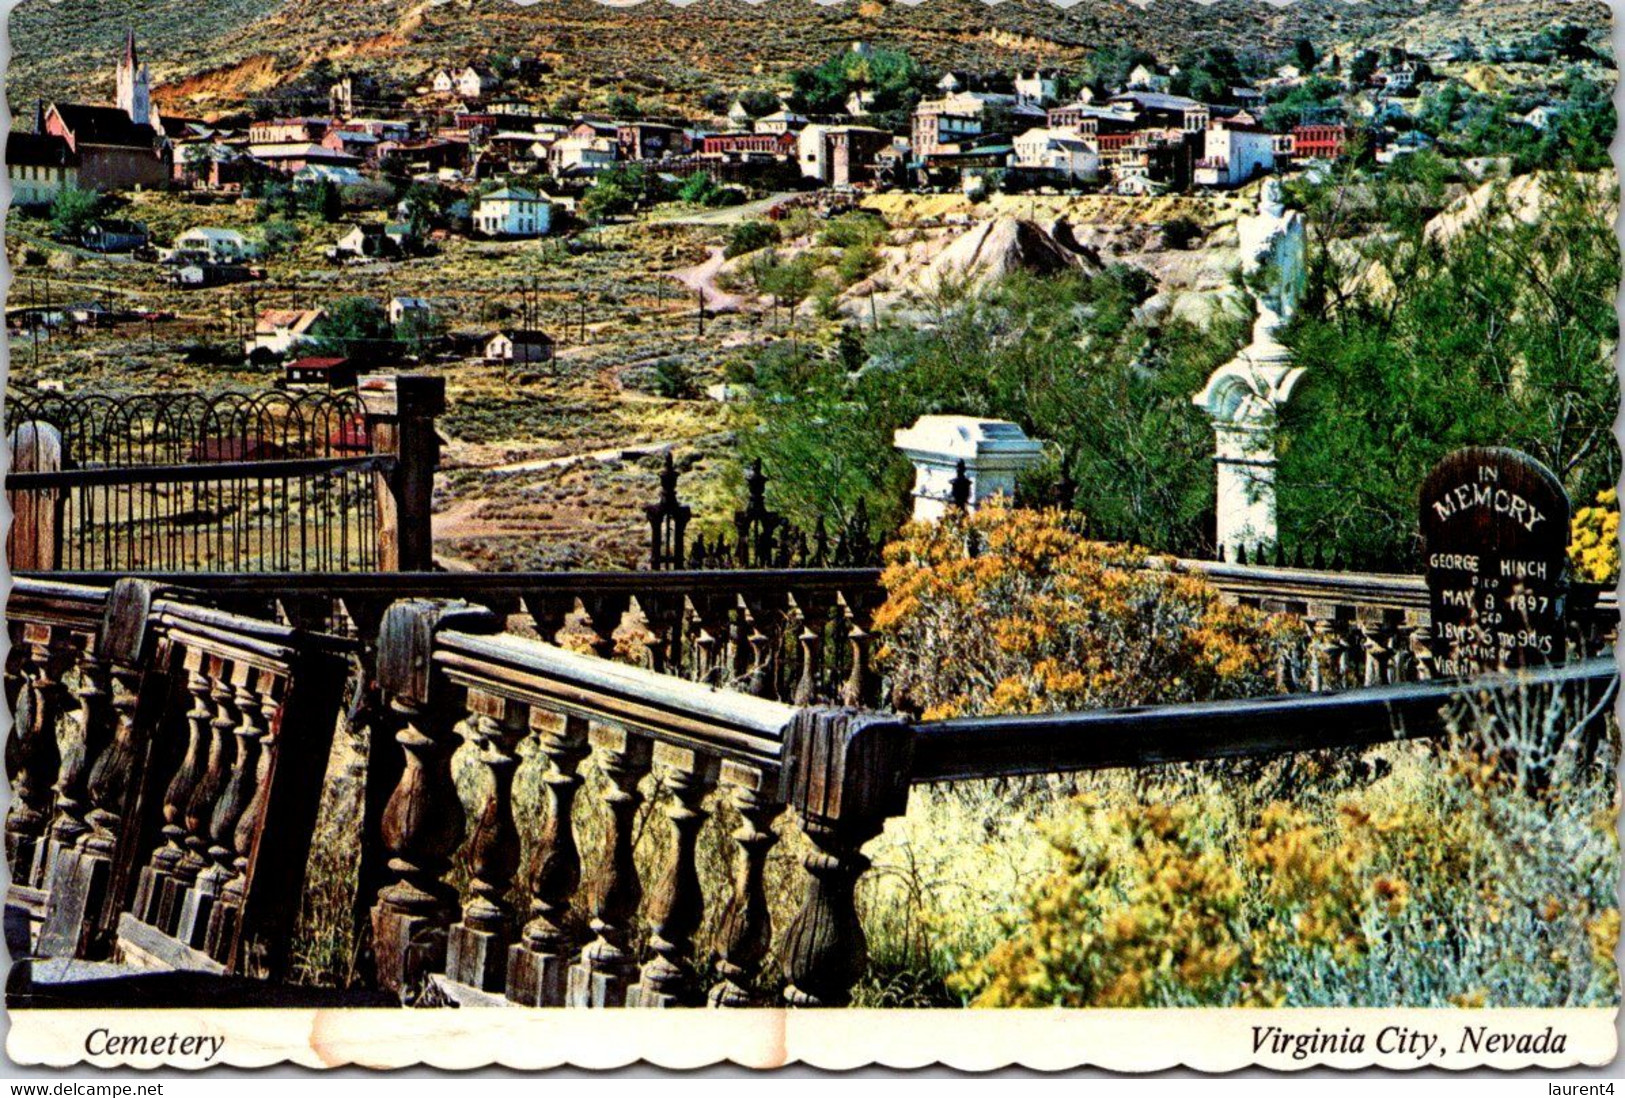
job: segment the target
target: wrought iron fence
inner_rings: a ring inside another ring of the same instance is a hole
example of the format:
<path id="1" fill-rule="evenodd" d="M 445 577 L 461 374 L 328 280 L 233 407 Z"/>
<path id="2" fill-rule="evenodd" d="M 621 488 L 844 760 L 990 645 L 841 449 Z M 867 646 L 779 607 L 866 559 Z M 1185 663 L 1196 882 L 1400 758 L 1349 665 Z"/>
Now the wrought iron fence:
<path id="1" fill-rule="evenodd" d="M 47 394 L 9 397 L 6 408 L 11 464 L 6 486 L 15 517 L 7 548 L 13 569 L 227 571 L 353 571 L 379 568 L 376 473 L 388 471 L 394 459 L 376 453 L 363 402 L 355 392 L 266 392 L 206 396 L 190 392 L 125 396 Z"/>

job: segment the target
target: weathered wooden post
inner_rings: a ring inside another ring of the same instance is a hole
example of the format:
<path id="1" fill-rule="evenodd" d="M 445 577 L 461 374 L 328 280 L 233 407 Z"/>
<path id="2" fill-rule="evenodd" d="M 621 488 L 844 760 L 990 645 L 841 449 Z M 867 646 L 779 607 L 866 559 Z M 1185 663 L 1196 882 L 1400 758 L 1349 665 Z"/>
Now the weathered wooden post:
<path id="1" fill-rule="evenodd" d="M 458 915 L 457 893 L 444 878 L 465 832 L 464 812 L 450 771 L 450 758 L 459 741 L 454 727 L 463 715 L 464 692 L 452 685 L 432 663 L 436 634 L 446 630 L 487 634 L 501 631 L 501 621 L 487 609 L 460 602 L 409 600 L 396 603 L 387 610 L 380 629 L 377 662 L 379 687 L 400 727 L 395 737 L 405 754 L 404 769 L 374 831 L 371 820 L 364 838 L 364 853 L 381 838 L 392 882 L 380 890 L 372 914 L 373 944 L 378 984 L 397 993 L 411 993 L 429 974 L 445 970 L 448 931 Z"/>
<path id="2" fill-rule="evenodd" d="M 63 509 L 66 498 L 60 488 L 7 489 L 7 501 L 13 516 L 7 543 L 7 561 L 12 572 L 49 571 L 59 568 Z M 10 474 L 56 473 L 63 469 L 65 457 L 61 434 L 55 426 L 42 420 L 18 424 L 9 435 Z"/>
<path id="3" fill-rule="evenodd" d="M 855 885 L 870 863 L 860 849 L 880 833 L 886 819 L 906 812 L 913 741 L 912 729 L 897 719 L 848 709 L 809 709 L 798 712 L 785 740 L 787 797 L 814 849 L 803 862 L 809 876 L 802 905 L 786 936 L 784 965 L 789 981 L 783 996 L 792 1007 L 844 1006 L 867 966 L 866 939 L 855 908 Z"/>
<path id="4" fill-rule="evenodd" d="M 100 677 L 112 687 L 86 712 L 87 742 L 101 745 L 88 753 L 86 826 L 90 829 L 79 838 L 75 848 L 63 850 L 54 865 L 46 914 L 40 936 L 40 953 L 51 956 L 95 957 L 102 954 L 113 930 L 124 883 L 138 871 L 129 864 L 135 855 L 135 837 L 125 827 L 151 778 L 152 720 L 141 720 L 138 711 L 146 669 L 156 662 L 149 612 L 160 588 L 150 581 L 120 579 L 111 591 L 92 652 Z M 160 689 L 147 694 L 147 707 L 150 713 L 164 691 Z M 164 790 L 153 788 L 144 793 L 156 805 Z M 108 730 L 95 730 L 105 722 Z"/>
<path id="5" fill-rule="evenodd" d="M 357 387 L 364 404 L 373 453 L 395 458 L 393 469 L 376 473 L 375 486 L 379 569 L 386 571 L 429 571 L 434 567 L 431 516 L 434 476 L 439 457 L 439 441 L 434 422 L 445 409 L 445 379 L 419 375 L 381 375 L 362 377 Z"/>

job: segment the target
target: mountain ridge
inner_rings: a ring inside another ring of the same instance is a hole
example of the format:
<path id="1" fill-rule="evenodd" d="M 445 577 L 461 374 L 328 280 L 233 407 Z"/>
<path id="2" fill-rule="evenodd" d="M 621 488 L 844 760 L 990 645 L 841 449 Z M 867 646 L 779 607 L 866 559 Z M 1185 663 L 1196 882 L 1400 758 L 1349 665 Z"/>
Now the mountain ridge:
<path id="1" fill-rule="evenodd" d="M 539 54 L 554 70 L 544 81 L 547 94 L 573 90 L 591 95 L 613 86 L 668 105 L 693 102 L 706 91 L 780 86 L 787 71 L 817 63 L 856 39 L 908 50 L 929 68 L 1005 69 L 1037 64 L 1065 67 L 1099 46 L 1136 46 L 1167 60 L 1208 44 L 1278 53 L 1302 36 L 1323 49 L 1343 45 L 1429 44 L 1448 37 L 1497 38 L 1532 32 L 1560 20 L 1607 28 L 1612 12 L 1602 0 L 1300 0 L 1280 6 L 1257 0 L 1149 0 L 1143 8 L 1128 0 L 1080 0 L 1065 7 L 1049 0 L 840 0 L 832 4 L 810 0 L 643 0 L 613 5 L 592 0 L 121 0 L 24 0 L 9 13 L 13 56 L 6 87 L 13 110 L 37 97 L 106 100 L 112 95 L 112 67 L 126 26 L 136 28 L 163 105 L 180 110 L 228 110 L 340 70 L 367 73 L 407 89 L 437 65 L 465 63 L 499 49 Z M 233 69 L 252 59 L 257 68 L 234 102 Z M 187 80 L 205 91 L 175 90 Z"/>

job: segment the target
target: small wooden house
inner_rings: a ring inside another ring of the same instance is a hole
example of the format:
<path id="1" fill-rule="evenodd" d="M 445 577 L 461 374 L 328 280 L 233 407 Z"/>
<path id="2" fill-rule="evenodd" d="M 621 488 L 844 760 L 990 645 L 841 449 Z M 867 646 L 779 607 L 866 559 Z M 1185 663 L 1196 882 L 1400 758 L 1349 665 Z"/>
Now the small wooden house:
<path id="1" fill-rule="evenodd" d="M 550 362 L 554 359 L 554 338 L 539 330 L 516 328 L 500 331 L 491 336 L 485 345 L 485 357 L 487 362 L 525 364 Z"/>
<path id="2" fill-rule="evenodd" d="M 294 360 L 283 366 L 282 388 L 354 388 L 357 380 L 357 366 L 347 358 L 309 356 Z"/>

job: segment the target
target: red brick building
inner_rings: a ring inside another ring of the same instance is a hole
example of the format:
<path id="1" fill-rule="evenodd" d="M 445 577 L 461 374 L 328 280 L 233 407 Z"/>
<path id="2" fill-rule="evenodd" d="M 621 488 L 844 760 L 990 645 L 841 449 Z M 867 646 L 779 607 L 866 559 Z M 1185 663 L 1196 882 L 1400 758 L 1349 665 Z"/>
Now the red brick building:
<path id="1" fill-rule="evenodd" d="M 794 155 L 797 143 L 796 135 L 788 133 L 779 134 L 735 133 L 709 135 L 702 138 L 700 152 L 704 155 L 740 156 L 750 154 L 766 154 L 778 156 Z"/>
<path id="2" fill-rule="evenodd" d="M 1340 124 L 1299 125 L 1293 129 L 1293 155 L 1297 160 L 1312 159 L 1337 160 L 1345 154 L 1347 140 L 1347 126 Z"/>

